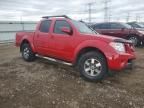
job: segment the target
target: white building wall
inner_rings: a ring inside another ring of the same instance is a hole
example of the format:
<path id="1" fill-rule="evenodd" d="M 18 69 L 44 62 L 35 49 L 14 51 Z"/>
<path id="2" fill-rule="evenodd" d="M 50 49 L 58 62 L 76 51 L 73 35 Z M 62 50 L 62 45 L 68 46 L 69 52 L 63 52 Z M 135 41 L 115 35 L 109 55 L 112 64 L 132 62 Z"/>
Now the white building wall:
<path id="1" fill-rule="evenodd" d="M 11 41 L 14 41 L 15 40 L 15 36 L 16 32 L 21 31 L 34 31 L 36 27 L 36 22 L 21 22 L 23 23 L 19 22 L 0 22 L 0 43 Z"/>

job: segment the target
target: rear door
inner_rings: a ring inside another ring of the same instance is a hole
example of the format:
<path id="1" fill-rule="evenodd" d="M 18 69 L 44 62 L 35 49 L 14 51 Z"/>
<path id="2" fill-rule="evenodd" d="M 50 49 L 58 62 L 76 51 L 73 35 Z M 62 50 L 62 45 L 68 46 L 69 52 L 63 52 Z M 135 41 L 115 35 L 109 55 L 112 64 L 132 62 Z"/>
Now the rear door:
<path id="1" fill-rule="evenodd" d="M 51 37 L 50 28 L 52 21 L 50 20 L 46 20 L 42 21 L 40 25 L 39 30 L 37 30 L 37 33 L 36 31 L 34 39 L 36 50 L 37 48 L 37 53 L 43 55 L 45 55 L 46 56 L 51 54 L 51 50 L 52 48 L 50 39 Z"/>
<path id="2" fill-rule="evenodd" d="M 94 28 L 98 33 L 106 35 L 109 35 L 110 26 L 109 23 L 101 23 L 103 24 L 98 24 L 94 26 Z"/>

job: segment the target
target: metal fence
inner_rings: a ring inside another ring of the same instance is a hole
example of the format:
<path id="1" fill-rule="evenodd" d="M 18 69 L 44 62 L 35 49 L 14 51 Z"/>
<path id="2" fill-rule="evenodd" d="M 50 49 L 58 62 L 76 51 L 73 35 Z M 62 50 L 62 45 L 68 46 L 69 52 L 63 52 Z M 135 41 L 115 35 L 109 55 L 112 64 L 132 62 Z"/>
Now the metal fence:
<path id="1" fill-rule="evenodd" d="M 34 31 L 36 24 L 36 22 L 0 22 L 0 43 L 5 43 L 14 42 L 15 40 L 15 38 L 16 32 L 23 31 Z"/>

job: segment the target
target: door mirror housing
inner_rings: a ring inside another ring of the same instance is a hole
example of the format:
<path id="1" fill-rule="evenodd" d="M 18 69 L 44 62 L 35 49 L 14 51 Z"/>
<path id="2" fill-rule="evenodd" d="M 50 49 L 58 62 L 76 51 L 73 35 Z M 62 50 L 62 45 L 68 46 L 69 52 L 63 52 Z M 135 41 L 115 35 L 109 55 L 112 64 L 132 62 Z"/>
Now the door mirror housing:
<path id="1" fill-rule="evenodd" d="M 70 35 L 71 34 L 72 34 L 71 28 L 70 30 L 68 27 L 62 27 L 61 30 L 63 32 Z"/>

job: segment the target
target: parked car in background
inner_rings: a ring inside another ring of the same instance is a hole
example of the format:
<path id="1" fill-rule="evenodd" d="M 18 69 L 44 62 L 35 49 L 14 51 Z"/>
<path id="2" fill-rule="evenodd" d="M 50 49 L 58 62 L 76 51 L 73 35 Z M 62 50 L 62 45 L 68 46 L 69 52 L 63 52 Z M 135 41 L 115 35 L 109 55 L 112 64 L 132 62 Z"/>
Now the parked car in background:
<path id="1" fill-rule="evenodd" d="M 92 23 L 85 23 L 89 26 L 92 26 L 94 24 Z"/>
<path id="2" fill-rule="evenodd" d="M 143 23 L 133 22 L 128 22 L 130 23 L 126 23 L 132 26 L 133 28 L 138 29 L 144 30 L 144 24 Z"/>
<path id="3" fill-rule="evenodd" d="M 143 44 L 144 42 L 144 32 L 142 30 L 138 30 L 133 28 L 129 25 L 124 23 L 116 22 L 104 22 L 106 23 L 101 23 L 92 25 L 92 28 L 98 32 L 98 33 L 106 35 L 118 37 L 123 38 L 129 40 L 131 40 L 135 46 L 138 46 Z"/>
<path id="4" fill-rule="evenodd" d="M 46 16 L 39 22 L 35 31 L 36 32 L 18 32 L 16 35 L 16 46 L 19 46 L 23 59 L 27 61 L 32 61 L 34 60 L 36 55 L 43 58 L 52 60 L 71 65 L 77 67 L 82 77 L 90 81 L 97 81 L 103 79 L 109 70 L 121 70 L 127 67 L 131 67 L 132 65 L 132 61 L 136 58 L 135 55 L 135 51 L 132 43 L 124 39 L 114 37 L 110 37 L 98 34 L 93 31 L 89 28 L 84 23 L 77 21 L 71 19 L 66 16 Z"/>

